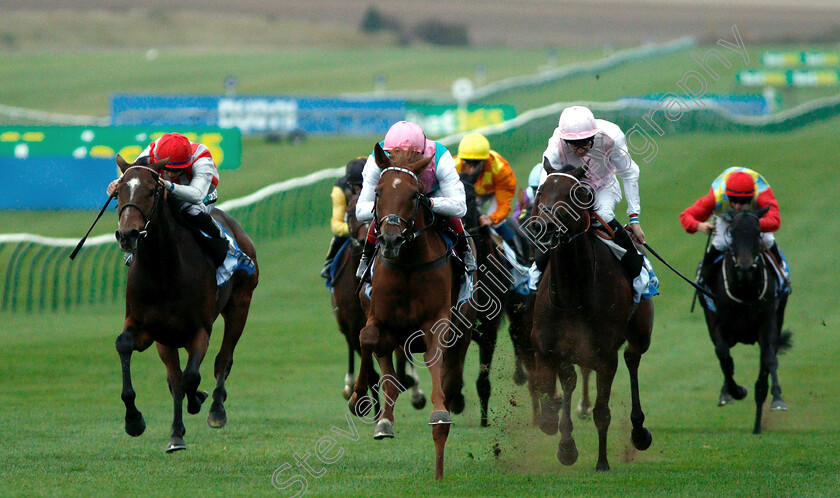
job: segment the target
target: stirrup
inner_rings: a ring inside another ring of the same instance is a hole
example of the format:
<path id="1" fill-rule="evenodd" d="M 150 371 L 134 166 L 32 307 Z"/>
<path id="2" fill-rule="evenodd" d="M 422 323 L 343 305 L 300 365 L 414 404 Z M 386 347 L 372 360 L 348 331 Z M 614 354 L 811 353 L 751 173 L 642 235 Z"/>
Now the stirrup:
<path id="1" fill-rule="evenodd" d="M 472 273 L 477 269 L 476 262 L 474 256 L 470 250 L 466 250 L 464 254 L 463 260 L 465 268 L 465 273 Z"/>
<path id="2" fill-rule="evenodd" d="M 325 262 L 324 266 L 320 273 L 320 277 L 327 279 L 329 278 L 330 270 L 331 264 L 332 266 L 333 259 L 331 258 Z"/>
<path id="3" fill-rule="evenodd" d="M 356 274 L 356 277 L 361 280 L 364 278 L 366 272 L 369 265 L 369 261 L 367 255 L 362 255 Z"/>

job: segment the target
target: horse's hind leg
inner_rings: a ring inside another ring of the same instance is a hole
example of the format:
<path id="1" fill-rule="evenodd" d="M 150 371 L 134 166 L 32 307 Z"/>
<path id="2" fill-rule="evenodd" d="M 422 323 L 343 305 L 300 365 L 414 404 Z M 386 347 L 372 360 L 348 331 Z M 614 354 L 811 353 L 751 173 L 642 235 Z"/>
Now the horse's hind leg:
<path id="1" fill-rule="evenodd" d="M 136 338 L 133 329 L 127 326 L 124 330 L 116 339 L 115 346 L 120 358 L 123 381 L 121 397 L 126 407 L 125 422 L 125 429 L 126 433 L 133 437 L 139 436 L 145 431 L 146 425 L 141 412 L 136 408 L 135 401 L 136 394 L 132 386 L 130 363 L 132 353 L 135 349 L 139 351 L 145 350 L 151 343 L 151 339 L 146 333 Z"/>
<path id="2" fill-rule="evenodd" d="M 595 405 L 593 409 L 593 419 L 597 428 L 599 437 L 599 454 L 596 466 L 596 471 L 606 471 L 610 469 L 607 458 L 607 434 L 611 419 L 611 414 L 609 406 L 609 402 L 612 384 L 616 372 L 618 359 L 616 354 L 610 358 L 602 360 L 601 368 L 596 371 L 596 375 L 597 393 Z"/>
<path id="3" fill-rule="evenodd" d="M 577 378 L 574 365 L 567 363 L 561 366 L 558 372 L 563 391 L 562 414 L 559 424 L 559 428 L 561 433 L 561 438 L 557 453 L 558 460 L 564 465 L 571 465 L 575 463 L 578 457 L 578 451 L 573 437 L 572 436 L 573 424 L 571 416 L 571 400 L 572 394 L 576 386 Z"/>
<path id="4" fill-rule="evenodd" d="M 498 328 L 499 324 L 498 320 L 488 321 L 481 335 L 481 341 L 479 344 L 479 374 L 476 384 L 477 391 L 480 402 L 480 423 L 482 427 L 488 427 L 488 418 L 489 400 L 491 392 L 490 372 L 497 339 Z"/>
<path id="5" fill-rule="evenodd" d="M 227 393 L 225 384 L 232 368 L 234 350 L 244 330 L 249 311 L 250 301 L 250 295 L 247 301 L 239 299 L 233 305 L 229 305 L 223 314 L 225 324 L 222 344 L 214 362 L 214 376 L 216 380 L 216 385 L 212 394 L 213 401 L 208 414 L 207 422 L 210 427 L 221 428 L 225 426 L 227 422 L 226 411 L 224 405 L 227 397 Z M 231 299 L 237 299 L 233 295 Z"/>
<path id="6" fill-rule="evenodd" d="M 754 394 L 756 406 L 756 414 L 753 434 L 761 434 L 761 421 L 763 408 L 763 404 L 767 398 L 768 388 L 768 378 L 772 371 L 774 382 L 774 390 L 778 387 L 777 380 L 777 374 L 778 362 L 775 350 L 775 345 L 770 343 L 765 339 L 760 339 L 761 358 L 759 375 L 756 381 Z"/>
<path id="7" fill-rule="evenodd" d="M 624 351 L 624 359 L 629 373 L 631 392 L 631 421 L 633 428 L 631 434 L 631 439 L 635 448 L 639 450 L 644 450 L 648 449 L 652 441 L 652 436 L 648 429 L 644 427 L 645 416 L 641 407 L 639 391 L 638 374 L 638 369 L 642 354 L 635 350 L 630 343 Z"/>
<path id="8" fill-rule="evenodd" d="M 353 385 L 355 381 L 354 370 L 355 372 L 355 352 L 349 338 L 347 338 L 348 354 L 348 368 L 345 377 L 345 385 L 342 391 L 343 397 L 348 401 L 353 391 Z"/>
<path id="9" fill-rule="evenodd" d="M 188 401 L 187 409 L 188 413 L 193 414 L 199 413 L 201 406 L 208 396 L 208 393 L 198 391 L 201 378 L 199 369 L 209 346 L 209 332 L 203 328 L 199 328 L 191 344 L 187 347 L 188 353 L 188 359 L 181 378 L 181 385 Z"/>
<path id="10" fill-rule="evenodd" d="M 173 400 L 173 419 L 171 427 L 171 436 L 166 449 L 167 453 L 176 451 L 186 449 L 186 445 L 183 437 L 185 433 L 185 428 L 182 418 L 182 407 L 184 395 L 184 391 L 182 387 L 182 373 L 180 367 L 180 361 L 177 348 L 167 346 L 157 343 L 157 349 L 160 357 L 167 369 L 167 377 L 169 389 Z"/>
<path id="11" fill-rule="evenodd" d="M 582 389 L 581 398 L 576 408 L 576 413 L 581 420 L 586 420 L 592 417 L 592 405 L 589 394 L 589 386 L 592 370 L 585 367 L 580 367 L 580 370 L 582 382 Z"/>

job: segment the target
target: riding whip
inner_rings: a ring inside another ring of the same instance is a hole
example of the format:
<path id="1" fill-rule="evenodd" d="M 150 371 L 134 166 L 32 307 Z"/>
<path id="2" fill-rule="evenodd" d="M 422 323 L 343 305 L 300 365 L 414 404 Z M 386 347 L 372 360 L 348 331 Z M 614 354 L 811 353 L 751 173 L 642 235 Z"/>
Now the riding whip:
<path id="1" fill-rule="evenodd" d="M 667 267 L 688 283 L 698 291 L 702 293 L 710 298 L 714 299 L 714 295 L 708 291 L 699 286 L 694 282 L 690 280 L 683 275 L 669 264 L 654 250 L 646 243 L 641 244 L 652 254 Z"/>
<path id="2" fill-rule="evenodd" d="M 95 225 L 101 217 L 107 208 L 113 198 L 114 199 L 116 196 L 116 192 L 110 196 L 105 204 L 102 208 L 91 226 L 85 235 L 80 241 L 70 255 L 69 258 L 73 260 L 85 242 Z"/>

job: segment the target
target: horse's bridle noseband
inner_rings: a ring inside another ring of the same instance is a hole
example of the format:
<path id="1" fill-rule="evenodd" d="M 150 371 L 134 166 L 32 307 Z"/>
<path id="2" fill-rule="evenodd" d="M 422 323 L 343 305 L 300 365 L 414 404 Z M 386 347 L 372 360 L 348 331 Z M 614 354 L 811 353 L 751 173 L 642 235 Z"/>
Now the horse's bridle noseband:
<path id="1" fill-rule="evenodd" d="M 415 231 L 416 218 L 421 205 L 427 205 L 423 200 L 426 195 L 420 192 L 415 197 L 415 203 L 411 218 L 407 220 L 395 214 L 390 214 L 386 215 L 381 218 L 376 218 L 376 207 L 379 197 L 376 193 L 373 210 L 374 214 L 374 235 L 379 240 L 381 236 L 381 232 L 380 228 L 383 224 L 400 227 L 405 223 L 405 228 L 401 230 L 400 236 L 405 242 L 409 242 L 418 237 L 424 231 L 430 228 L 434 223 L 434 212 L 430 209 L 433 219 L 429 224 L 419 230 Z M 391 170 L 409 174 L 419 186 L 419 180 L 415 173 L 407 169 L 398 167 L 388 167 L 383 170 L 382 174 Z"/>
<path id="2" fill-rule="evenodd" d="M 154 202 L 151 210 L 147 217 L 146 215 L 141 207 L 136 204 L 130 202 L 123 204 L 118 213 L 118 220 L 125 208 L 132 207 L 138 210 L 143 218 L 145 223 L 143 230 L 139 232 L 140 237 L 145 238 L 148 233 L 148 227 L 154 215 L 158 205 L 162 188 L 159 182 L 160 174 L 152 168 L 140 165 L 136 165 L 128 168 L 123 172 L 123 177 L 127 171 L 136 168 L 140 168 L 150 171 L 154 176 L 155 182 L 157 186 L 154 192 Z"/>

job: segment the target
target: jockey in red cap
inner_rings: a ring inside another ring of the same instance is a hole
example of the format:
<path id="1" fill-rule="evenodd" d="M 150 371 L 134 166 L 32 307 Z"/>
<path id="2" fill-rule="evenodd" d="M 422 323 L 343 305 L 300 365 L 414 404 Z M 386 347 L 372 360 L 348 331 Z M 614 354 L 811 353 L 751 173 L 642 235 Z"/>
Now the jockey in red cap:
<path id="1" fill-rule="evenodd" d="M 768 212 L 760 218 L 760 226 L 762 233 L 762 240 L 774 257 L 783 267 L 785 281 L 789 280 L 786 260 L 780 251 L 772 233 L 780 228 L 780 215 L 777 201 L 768 183 L 758 172 L 742 167 L 731 167 L 726 170 L 713 181 L 710 192 L 681 213 L 680 220 L 683 227 L 690 234 L 700 232 L 713 235 L 710 245 L 701 265 L 700 282 L 707 282 L 716 261 L 725 251 L 729 244 L 727 215 L 747 209 L 757 210 L 769 207 Z M 707 221 L 714 215 L 714 223 Z"/>
<path id="2" fill-rule="evenodd" d="M 144 161 L 150 164 L 164 159 L 168 159 L 160 180 L 165 189 L 178 204 L 176 208 L 192 226 L 208 236 L 198 239 L 206 249 L 217 267 L 223 263 L 230 247 L 230 243 L 210 215 L 218 196 L 216 189 L 219 179 L 218 171 L 208 148 L 204 144 L 190 142 L 185 136 L 177 133 L 167 133 L 151 143 L 138 157 L 137 163 Z M 110 195 L 115 191 L 120 179 L 112 181 L 106 191 Z M 125 262 L 130 264 L 130 257 Z"/>

